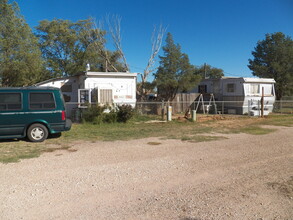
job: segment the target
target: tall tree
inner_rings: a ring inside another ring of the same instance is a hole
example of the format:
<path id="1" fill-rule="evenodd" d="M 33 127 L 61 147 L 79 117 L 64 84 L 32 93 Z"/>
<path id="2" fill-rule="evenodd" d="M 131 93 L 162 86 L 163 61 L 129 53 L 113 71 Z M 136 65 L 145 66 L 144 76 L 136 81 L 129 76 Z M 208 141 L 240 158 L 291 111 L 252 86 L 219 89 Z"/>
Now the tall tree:
<path id="1" fill-rule="evenodd" d="M 128 65 L 125 54 L 123 51 L 122 46 L 121 27 L 121 17 L 117 15 L 113 15 L 112 17 L 109 16 L 108 15 L 106 19 L 109 30 L 110 33 L 115 47 L 117 52 L 121 58 L 122 62 L 124 66 L 125 71 L 130 71 L 129 65 Z"/>
<path id="2" fill-rule="evenodd" d="M 206 78 L 210 78 L 214 79 L 216 78 L 220 78 L 224 76 L 224 72 L 223 70 L 219 68 L 213 67 L 212 66 L 208 64 L 203 64 L 205 65 L 202 65 L 198 68 L 197 68 L 195 73 L 200 75 L 203 79 Z"/>
<path id="3" fill-rule="evenodd" d="M 254 59 L 249 59 L 249 63 L 248 67 L 253 71 L 253 75 L 260 77 L 274 78 L 276 82 L 276 87 L 275 87 L 277 99 L 281 99 L 284 95 L 293 95 L 293 41 L 289 36 L 285 36 L 282 32 L 278 32 L 273 34 L 266 34 L 265 40 L 258 41 L 257 45 L 252 52 Z"/>
<path id="4" fill-rule="evenodd" d="M 158 98 L 171 101 L 175 98 L 177 92 L 185 92 L 189 90 L 198 83 L 200 79 L 199 75 L 194 74 L 195 70 L 194 66 L 190 64 L 189 59 L 187 54 L 181 52 L 181 48 L 179 44 L 175 44 L 171 33 L 168 33 L 166 39 L 166 44 L 163 48 L 164 56 L 159 56 L 160 60 L 160 65 L 157 72 L 154 74 L 157 87 L 158 91 Z"/>
<path id="5" fill-rule="evenodd" d="M 107 51 L 105 47 L 106 40 L 104 39 L 105 31 L 98 29 L 92 19 L 82 20 L 75 22 L 67 20 L 55 19 L 51 21 L 45 20 L 41 21 L 37 29 L 37 36 L 39 36 L 42 53 L 46 61 L 46 68 L 49 74 L 49 77 L 58 77 L 72 75 L 84 70 L 87 63 L 91 63 L 91 70 L 98 71 L 104 71 L 113 70 L 107 64 L 111 63 L 115 70 L 121 70 L 122 66 L 118 61 L 120 57 L 118 52 Z"/>
<path id="6" fill-rule="evenodd" d="M 42 70 L 43 65 L 41 57 L 41 52 L 39 49 L 37 39 L 33 34 L 30 28 L 25 21 L 24 17 L 20 13 L 19 7 L 16 2 L 9 4 L 7 0 L 0 0 L 0 74 L 1 82 L 2 86 L 27 86 L 39 81 L 42 77 Z"/>
<path id="7" fill-rule="evenodd" d="M 155 62 L 157 60 L 155 60 L 161 48 L 162 43 L 164 34 L 165 34 L 166 30 L 161 24 L 157 30 L 156 26 L 155 25 L 153 32 L 151 40 L 152 46 L 151 53 L 149 59 L 145 68 L 142 74 L 141 75 L 141 82 L 138 87 L 138 91 L 141 100 L 146 100 L 147 98 L 147 94 L 155 88 L 155 83 L 151 82 L 153 83 L 148 82 L 148 78 L 150 74 L 156 70 L 156 68 L 154 68 Z"/>

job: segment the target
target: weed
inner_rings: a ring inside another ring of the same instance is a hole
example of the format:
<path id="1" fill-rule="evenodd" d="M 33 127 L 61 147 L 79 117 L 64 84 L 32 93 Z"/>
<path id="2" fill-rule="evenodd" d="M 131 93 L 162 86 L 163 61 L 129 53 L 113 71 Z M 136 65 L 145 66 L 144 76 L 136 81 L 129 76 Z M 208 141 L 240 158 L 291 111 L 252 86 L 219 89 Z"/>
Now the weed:
<path id="1" fill-rule="evenodd" d="M 146 144 L 151 145 L 160 145 L 162 143 L 158 142 L 149 142 Z"/>

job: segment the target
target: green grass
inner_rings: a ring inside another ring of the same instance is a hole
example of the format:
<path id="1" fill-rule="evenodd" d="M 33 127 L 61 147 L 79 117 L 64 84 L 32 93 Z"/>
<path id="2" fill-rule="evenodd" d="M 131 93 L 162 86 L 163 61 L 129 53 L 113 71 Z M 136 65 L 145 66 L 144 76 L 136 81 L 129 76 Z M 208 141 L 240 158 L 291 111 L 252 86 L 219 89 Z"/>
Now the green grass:
<path id="1" fill-rule="evenodd" d="M 264 125 L 268 125 L 279 126 L 293 127 L 293 114 L 275 114 L 267 116 L 266 120 L 265 120 L 260 124 Z"/>
<path id="2" fill-rule="evenodd" d="M 217 136 L 201 135 L 195 135 L 193 136 L 184 136 L 180 139 L 183 141 L 186 141 L 194 143 L 201 142 L 211 141 L 225 139 L 227 138 L 221 136 Z"/>
<path id="3" fill-rule="evenodd" d="M 238 133 L 245 133 L 255 135 L 263 135 L 276 131 L 276 129 L 265 128 L 256 126 L 252 126 L 250 127 L 244 127 L 234 131 L 234 132 L 236 131 Z"/>
<path id="4" fill-rule="evenodd" d="M 130 122 L 144 122 L 152 120 L 161 120 L 161 116 L 155 115 L 141 115 L 136 113 L 132 119 L 131 118 Z"/>
<path id="5" fill-rule="evenodd" d="M 199 123 L 195 122 L 185 121 L 181 122 L 177 121 L 157 123 L 145 123 L 151 120 L 159 120 L 158 116 L 137 116 L 127 123 L 102 124 L 98 125 L 88 124 L 73 124 L 72 128 L 69 132 L 64 132 L 60 138 L 46 140 L 44 143 L 32 143 L 21 140 L 21 141 L 10 140 L 6 141 L 0 140 L 0 163 L 6 163 L 17 162 L 22 159 L 37 157 L 45 152 L 52 152 L 58 150 L 65 150 L 73 153 L 75 150 L 70 148 L 70 143 L 78 140 L 95 141 L 108 141 L 125 140 L 138 139 L 152 137 L 159 137 L 165 139 L 176 139 L 191 142 L 197 142 L 217 140 L 225 137 L 213 136 L 212 133 L 246 133 L 254 135 L 264 135 L 274 131 L 274 128 L 270 128 L 260 127 L 263 125 L 286 126 L 293 127 L 293 115 L 271 115 L 263 119 L 247 117 L 228 117 L 224 120 L 213 120 Z M 150 143 L 150 145 L 155 145 L 155 143 Z"/>
<path id="6" fill-rule="evenodd" d="M 1 143 L 0 148 L 0 162 L 5 163 L 17 162 L 21 159 L 23 159 L 37 157 L 40 155 L 41 148 L 39 145 L 35 144 L 26 143 L 22 141 L 17 141 L 13 140 L 11 141 L 6 141 Z"/>
<path id="7" fill-rule="evenodd" d="M 16 140 L 7 140 L 5 141 L 1 140 L 0 151 L 0 163 L 11 163 L 18 162 L 23 159 L 26 159 L 38 157 L 43 153 L 46 152 L 53 152 L 57 150 L 66 150 L 71 151 L 70 147 L 59 143 L 57 140 L 57 142 L 52 139 L 50 139 L 43 143 L 35 143 L 27 142 L 24 140 L 14 141 Z M 50 146 L 53 145 L 54 147 Z"/>

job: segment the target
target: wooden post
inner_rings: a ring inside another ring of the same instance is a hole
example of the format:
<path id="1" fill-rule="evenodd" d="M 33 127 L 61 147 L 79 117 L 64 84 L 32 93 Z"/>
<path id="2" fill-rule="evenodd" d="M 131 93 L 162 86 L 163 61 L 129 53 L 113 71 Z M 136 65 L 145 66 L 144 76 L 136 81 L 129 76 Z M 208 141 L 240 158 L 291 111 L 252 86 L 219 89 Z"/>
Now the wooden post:
<path id="1" fill-rule="evenodd" d="M 262 92 L 261 105 L 261 117 L 264 117 L 264 87 L 262 87 Z"/>
<path id="2" fill-rule="evenodd" d="M 251 104 L 251 100 L 248 100 L 248 115 L 249 117 L 251 113 L 250 112 Z"/>
<path id="3" fill-rule="evenodd" d="M 165 107 L 164 100 L 162 100 L 161 109 L 161 115 L 162 121 L 164 121 L 165 109 L 164 110 Z"/>
<path id="4" fill-rule="evenodd" d="M 224 101 L 222 101 L 222 114 L 224 114 Z"/>

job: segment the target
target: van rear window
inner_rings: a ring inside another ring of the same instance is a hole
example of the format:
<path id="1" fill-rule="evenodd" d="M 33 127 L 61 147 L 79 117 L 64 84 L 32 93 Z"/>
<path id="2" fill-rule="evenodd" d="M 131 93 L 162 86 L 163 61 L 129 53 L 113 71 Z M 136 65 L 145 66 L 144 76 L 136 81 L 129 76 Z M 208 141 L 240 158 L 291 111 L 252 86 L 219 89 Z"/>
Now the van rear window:
<path id="1" fill-rule="evenodd" d="M 30 93 L 30 97 L 29 95 L 30 101 L 30 109 L 36 110 L 51 109 L 55 109 L 56 107 L 56 106 L 53 93 Z"/>
<path id="2" fill-rule="evenodd" d="M 0 93 L 0 111 L 17 110 L 21 110 L 22 108 L 21 100 L 22 98 L 21 93 Z"/>

